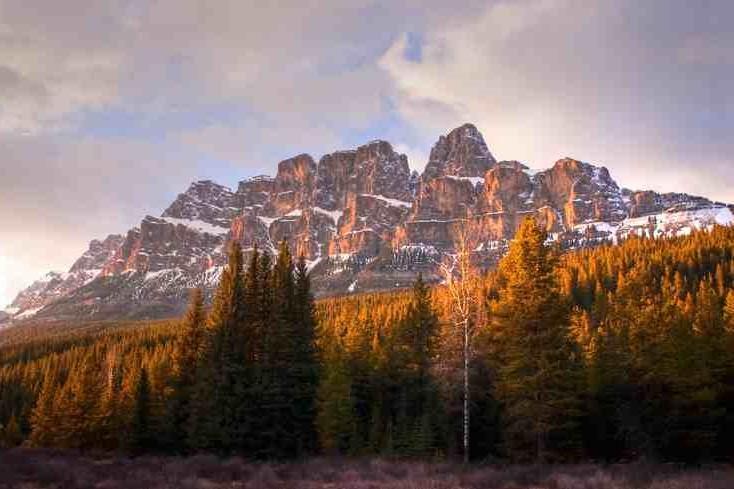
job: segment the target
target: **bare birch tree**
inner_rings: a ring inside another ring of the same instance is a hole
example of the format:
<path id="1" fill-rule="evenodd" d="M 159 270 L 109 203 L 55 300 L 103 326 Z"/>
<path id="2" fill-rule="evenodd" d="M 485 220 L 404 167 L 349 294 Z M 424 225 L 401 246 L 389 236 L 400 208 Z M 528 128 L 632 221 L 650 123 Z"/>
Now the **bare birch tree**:
<path id="1" fill-rule="evenodd" d="M 455 253 L 444 260 L 441 265 L 451 304 L 451 318 L 454 334 L 461 335 L 463 342 L 463 455 L 465 464 L 469 461 L 470 449 L 470 391 L 469 370 L 472 353 L 472 340 L 475 332 L 474 315 L 477 308 L 478 298 L 477 294 L 478 282 L 478 276 L 471 262 L 471 252 L 467 226 L 463 223 L 458 226 L 454 245 Z"/>

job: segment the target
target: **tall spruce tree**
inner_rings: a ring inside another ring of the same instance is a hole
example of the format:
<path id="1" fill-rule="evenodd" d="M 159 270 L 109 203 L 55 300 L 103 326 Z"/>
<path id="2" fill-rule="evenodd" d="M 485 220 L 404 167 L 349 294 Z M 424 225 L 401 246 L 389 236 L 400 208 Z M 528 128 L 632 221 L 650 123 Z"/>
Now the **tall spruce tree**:
<path id="1" fill-rule="evenodd" d="M 133 413 L 131 421 L 129 436 L 128 449 L 132 452 L 137 454 L 152 450 L 154 448 L 155 438 L 151 420 L 152 416 L 151 409 L 151 387 L 147 369 L 143 367 L 140 371 L 135 387 L 133 403 Z"/>
<path id="2" fill-rule="evenodd" d="M 202 290 L 197 288 L 191 291 L 188 310 L 181 324 L 182 333 L 175 347 L 173 361 L 173 382 L 168 414 L 169 418 L 170 440 L 173 449 L 180 452 L 185 449 L 187 423 L 190 417 L 192 393 L 196 380 L 197 366 L 201 355 L 205 332 L 205 324 L 204 299 Z"/>
<path id="3" fill-rule="evenodd" d="M 45 372 L 41 389 L 31 414 L 31 425 L 32 429 L 30 437 L 31 444 L 36 447 L 48 447 L 57 445 L 59 422 L 62 414 L 57 404 L 58 392 L 62 384 L 55 370 L 50 370 Z"/>
<path id="4" fill-rule="evenodd" d="M 724 309 L 724 316 L 725 326 L 727 330 L 730 334 L 734 334 L 734 288 L 727 293 Z"/>
<path id="5" fill-rule="evenodd" d="M 243 337 L 245 341 L 245 359 L 250 366 L 254 366 L 261 358 L 262 352 L 262 348 L 260 340 L 263 327 L 263 320 L 262 313 L 260 301 L 260 296 L 263 292 L 262 274 L 260 268 L 264 259 L 261 255 L 256 245 L 250 256 L 250 258 L 244 278 L 243 304 L 244 324 Z"/>
<path id="6" fill-rule="evenodd" d="M 317 424 L 321 448 L 329 455 L 346 454 L 354 447 L 357 427 L 357 421 L 355 411 L 355 401 L 352 391 L 352 378 L 344 345 L 339 341 L 335 341 L 322 354 L 323 361 L 322 374 L 318 390 L 318 405 Z"/>
<path id="7" fill-rule="evenodd" d="M 723 345 L 726 353 L 724 360 L 725 369 L 722 373 L 721 380 L 722 390 L 718 393 L 720 405 L 724 412 L 718 434 L 717 443 L 717 455 L 724 459 L 730 459 L 734 449 L 734 289 L 730 289 L 726 297 L 724 309 L 724 324 L 725 328 Z"/>
<path id="8" fill-rule="evenodd" d="M 103 397 L 103 382 L 101 378 L 99 364 L 95 354 L 91 352 L 80 360 L 79 364 L 74 366 L 63 388 L 60 392 L 60 401 L 57 406 L 64 414 L 61 420 L 59 432 L 60 433 L 58 446 L 65 448 L 72 448 L 85 450 L 96 448 L 99 439 L 102 426 L 100 413 L 101 401 Z"/>
<path id="9" fill-rule="evenodd" d="M 430 292 L 420 273 L 414 283 L 411 305 L 400 332 L 402 337 L 399 348 L 405 353 L 402 362 L 403 375 L 400 381 L 402 391 L 399 395 L 399 400 L 406 415 L 405 423 L 400 423 L 405 439 L 403 445 L 406 453 L 414 456 L 429 455 L 434 450 L 437 439 L 438 407 L 438 394 L 437 385 L 431 372 L 432 364 L 436 351 L 438 336 L 438 319 L 431 305 Z"/>
<path id="10" fill-rule="evenodd" d="M 21 431 L 20 425 L 16 416 L 12 415 L 5 426 L 0 424 L 0 448 L 12 448 L 20 445 L 23 440 L 23 435 Z"/>
<path id="11" fill-rule="evenodd" d="M 267 458 L 288 458 L 296 455 L 299 443 L 292 402 L 297 390 L 293 373 L 297 340 L 295 332 L 296 315 L 293 260 L 287 243 L 284 239 L 280 244 L 276 261 L 269 278 L 269 308 L 271 312 L 271 318 L 264 333 L 264 362 L 261 393 L 262 397 L 262 429 L 258 435 L 261 439 L 258 455 Z"/>
<path id="12" fill-rule="evenodd" d="M 301 256 L 296 266 L 294 289 L 294 360 L 291 366 L 292 377 L 290 382 L 294 391 L 293 404 L 294 423 L 298 438 L 295 456 L 302 456 L 316 451 L 318 443 L 316 428 L 316 396 L 319 373 L 319 367 L 316 352 L 316 324 L 313 297 L 311 291 L 310 279 L 305 258 Z"/>
<path id="13" fill-rule="evenodd" d="M 241 412 L 241 404 L 244 400 L 244 360 L 238 353 L 242 352 L 243 330 L 243 259 L 241 246 L 236 241 L 230 245 L 228 265 L 223 272 L 208 319 L 207 333 L 201 360 L 197 372 L 197 380 L 193 397 L 189 427 L 189 447 L 194 450 L 207 450 L 222 453 L 230 453 L 240 447 L 243 441 L 235 436 L 240 433 L 237 413 Z"/>
<path id="14" fill-rule="evenodd" d="M 557 260 L 554 250 L 545 245 L 546 235 L 533 218 L 527 218 L 521 225 L 510 247 L 509 254 L 500 262 L 500 272 L 504 280 L 495 309 L 497 341 L 500 354 L 497 373 L 497 396 L 503 405 L 504 439 L 508 452 L 517 459 L 530 458 L 540 462 L 565 457 L 574 450 L 573 443 L 578 439 L 577 424 L 581 383 L 579 353 L 573 346 L 569 331 L 569 307 L 560 295 L 555 276 Z"/>

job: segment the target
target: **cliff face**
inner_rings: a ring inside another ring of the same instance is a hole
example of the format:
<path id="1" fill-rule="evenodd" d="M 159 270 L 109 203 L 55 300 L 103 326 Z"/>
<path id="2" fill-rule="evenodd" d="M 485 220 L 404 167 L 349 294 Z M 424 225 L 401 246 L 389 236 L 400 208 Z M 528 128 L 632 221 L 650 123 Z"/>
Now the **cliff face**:
<path id="1" fill-rule="evenodd" d="M 632 235 L 670 236 L 734 221 L 731 207 L 695 196 L 620 189 L 607 169 L 564 157 L 547 170 L 534 172 L 518 161 L 496 161 L 476 127 L 468 123 L 437 139 L 423 173 L 411 173 L 406 156 L 396 152 L 387 141 L 374 141 L 352 150 L 329 153 L 317 162 L 306 153 L 280 162 L 275 177 L 260 176 L 241 181 L 235 191 L 210 181 L 195 182 L 158 217 L 147 216 L 129 232 L 93 242 L 67 273 L 50 273 L 19 294 L 8 311 L 12 318 L 45 317 L 105 318 L 161 316 L 181 312 L 190 287 L 202 287 L 210 292 L 225 265 L 227 244 L 236 239 L 247 252 L 255 247 L 274 254 L 278 241 L 286 239 L 296 254 L 305 256 L 312 274 L 314 288 L 318 295 L 346 293 L 408 286 L 420 270 L 428 280 L 438 280 L 438 265 L 451 255 L 459 232 L 467 235 L 477 265 L 489 268 L 502 254 L 524 216 L 534 216 L 549 231 L 551 238 L 568 248 L 616 240 Z"/>

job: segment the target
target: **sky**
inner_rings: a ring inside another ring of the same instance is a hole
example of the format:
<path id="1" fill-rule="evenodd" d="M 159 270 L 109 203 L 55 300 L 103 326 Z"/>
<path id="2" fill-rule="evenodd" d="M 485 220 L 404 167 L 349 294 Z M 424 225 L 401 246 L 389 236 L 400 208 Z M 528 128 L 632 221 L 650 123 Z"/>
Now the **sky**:
<path id="1" fill-rule="evenodd" d="M 480 128 L 495 158 L 520 160 L 532 168 L 546 168 L 565 155 L 608 167 L 621 186 L 687 192 L 734 203 L 734 37 L 734 3 L 729 0 L 498 0 L 481 1 L 395 0 L 310 0 L 268 2 L 241 0 L 0 0 L 0 308 L 25 286 L 50 270 L 67 270 L 92 239 L 126 231 L 147 214 L 157 215 L 194 180 L 211 179 L 233 187 L 244 177 L 275 171 L 278 161 L 302 152 L 319 155 L 384 138 L 408 156 L 412 167 L 421 171 L 438 136 L 467 121 Z"/>

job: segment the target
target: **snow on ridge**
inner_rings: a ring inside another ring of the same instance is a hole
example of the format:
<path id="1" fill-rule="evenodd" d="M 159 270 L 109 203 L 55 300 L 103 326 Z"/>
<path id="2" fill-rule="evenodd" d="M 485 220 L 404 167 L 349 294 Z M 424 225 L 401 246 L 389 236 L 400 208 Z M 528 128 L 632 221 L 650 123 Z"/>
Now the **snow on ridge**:
<path id="1" fill-rule="evenodd" d="M 151 271 L 147 272 L 144 278 L 144 281 L 148 281 L 153 280 L 163 275 L 166 275 L 170 273 L 180 273 L 182 269 L 176 268 L 170 268 L 168 269 L 163 269 L 155 271 Z"/>
<path id="2" fill-rule="evenodd" d="M 14 319 L 25 319 L 30 318 L 34 316 L 40 311 L 42 310 L 44 306 L 41 306 L 36 308 L 28 309 L 15 316 L 14 315 Z"/>
<path id="3" fill-rule="evenodd" d="M 734 214 L 729 207 L 726 206 L 721 208 L 715 217 L 717 224 L 726 226 L 734 224 Z"/>
<path id="4" fill-rule="evenodd" d="M 398 207 L 411 208 L 413 203 L 409 202 L 403 201 L 396 199 L 389 198 L 381 195 L 375 194 L 360 194 L 360 196 L 374 198 L 382 201 L 388 204 L 393 207 Z"/>
<path id="5" fill-rule="evenodd" d="M 336 224 L 343 215 L 343 211 L 340 210 L 330 211 L 314 205 L 313 210 L 321 214 L 329 216 L 334 222 Z"/>
<path id="6" fill-rule="evenodd" d="M 196 231 L 214 235 L 221 235 L 229 233 L 229 228 L 215 225 L 199 220 L 168 217 L 162 217 L 161 219 L 169 223 L 176 225 L 182 225 Z"/>
<path id="7" fill-rule="evenodd" d="M 88 276 L 85 276 L 83 281 L 83 285 L 86 285 L 94 280 L 102 273 L 102 269 L 98 269 L 92 269 L 82 270 L 82 271 L 85 275 L 88 274 Z"/>
<path id="8" fill-rule="evenodd" d="M 244 182 L 249 182 L 268 181 L 273 181 L 276 179 L 275 178 L 269 175 L 262 174 L 246 178 L 247 179 L 241 180 Z"/>
<path id="9" fill-rule="evenodd" d="M 622 226 L 646 226 L 653 222 L 656 224 L 656 232 L 663 232 L 665 226 L 672 226 L 693 225 L 701 228 L 716 224 L 724 226 L 734 224 L 734 215 L 728 207 L 711 207 L 707 208 L 694 210 L 686 210 L 675 212 L 669 212 L 665 211 L 658 214 L 651 215 L 634 218 L 628 218 L 623 221 Z"/>
<path id="10" fill-rule="evenodd" d="M 459 181 L 466 181 L 470 182 L 473 187 L 477 187 L 479 185 L 484 185 L 485 180 L 484 177 L 464 177 L 452 175 L 446 175 L 446 178 L 448 178 Z"/>
<path id="11" fill-rule="evenodd" d="M 257 216 L 258 220 L 259 220 L 264 224 L 267 229 L 269 229 L 273 222 L 277 221 L 280 218 L 274 218 L 263 216 Z"/>
<path id="12" fill-rule="evenodd" d="M 607 234 L 611 239 L 613 244 L 617 244 L 619 236 L 625 236 L 646 234 L 649 229 L 653 230 L 654 237 L 673 236 L 683 236 L 691 234 L 695 230 L 703 230 L 710 229 L 717 225 L 727 226 L 734 225 L 734 213 L 726 206 L 691 210 L 686 210 L 674 212 L 665 211 L 655 214 L 632 218 L 627 218 L 618 223 L 597 221 L 584 223 L 574 226 L 573 230 L 582 234 L 592 227 L 598 232 Z"/>

